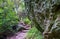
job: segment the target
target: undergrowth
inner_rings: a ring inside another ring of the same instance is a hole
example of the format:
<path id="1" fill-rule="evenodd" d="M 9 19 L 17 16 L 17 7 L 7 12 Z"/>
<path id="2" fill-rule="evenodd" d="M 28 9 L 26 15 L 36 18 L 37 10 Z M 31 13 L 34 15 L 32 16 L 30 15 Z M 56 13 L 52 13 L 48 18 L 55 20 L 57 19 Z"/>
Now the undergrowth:
<path id="1" fill-rule="evenodd" d="M 34 27 L 32 28 L 31 28 L 27 34 L 26 39 L 42 39 L 42 34 Z"/>

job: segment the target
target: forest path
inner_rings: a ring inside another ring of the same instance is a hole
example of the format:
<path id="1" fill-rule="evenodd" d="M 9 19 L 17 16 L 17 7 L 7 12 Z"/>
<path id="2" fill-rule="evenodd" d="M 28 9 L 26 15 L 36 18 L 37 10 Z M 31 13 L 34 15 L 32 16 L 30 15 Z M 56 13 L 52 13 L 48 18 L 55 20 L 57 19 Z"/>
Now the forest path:
<path id="1" fill-rule="evenodd" d="M 27 34 L 27 33 L 31 27 L 29 25 L 25 25 L 24 27 L 28 30 L 24 30 L 17 32 L 19 33 L 15 33 L 17 34 L 11 37 L 7 37 L 7 39 L 25 39 L 25 38 Z"/>

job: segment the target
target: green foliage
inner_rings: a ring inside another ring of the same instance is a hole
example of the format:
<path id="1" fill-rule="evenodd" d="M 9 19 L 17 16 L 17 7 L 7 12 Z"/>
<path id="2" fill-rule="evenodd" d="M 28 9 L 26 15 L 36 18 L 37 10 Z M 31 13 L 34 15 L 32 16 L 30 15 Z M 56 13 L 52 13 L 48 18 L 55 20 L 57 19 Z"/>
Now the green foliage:
<path id="1" fill-rule="evenodd" d="M 25 10 L 25 7 L 24 0 L 20 0 L 20 2 L 19 6 L 21 10 L 19 11 L 23 10 L 21 11 Z"/>
<path id="2" fill-rule="evenodd" d="M 34 27 L 32 28 L 31 28 L 27 34 L 26 39 L 42 39 L 42 36 L 40 32 Z"/>
<path id="3" fill-rule="evenodd" d="M 9 0 L 0 0 L 0 33 L 2 33 L 8 30 L 13 31 L 12 28 L 12 26 L 18 23 L 18 18 L 14 10 L 13 9 L 14 7 L 13 2 L 12 2 Z"/>
<path id="4" fill-rule="evenodd" d="M 27 17 L 23 20 L 25 24 L 31 24 L 31 22 Z"/>

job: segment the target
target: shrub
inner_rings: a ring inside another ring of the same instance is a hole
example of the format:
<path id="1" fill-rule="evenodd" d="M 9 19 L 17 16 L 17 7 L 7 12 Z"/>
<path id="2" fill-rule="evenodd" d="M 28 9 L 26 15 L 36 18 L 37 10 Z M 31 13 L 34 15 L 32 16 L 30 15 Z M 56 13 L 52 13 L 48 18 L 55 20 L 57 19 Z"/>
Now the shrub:
<path id="1" fill-rule="evenodd" d="M 3 0 L 0 1 L 0 4 L 1 6 L 0 6 L 0 33 L 2 33 L 8 31 L 8 30 L 12 32 L 15 32 L 12 30 L 12 26 L 18 23 L 18 18 L 15 12 L 13 9 L 14 7 L 12 6 L 12 4 L 9 4 L 7 1 L 7 0 L 6 0 L 6 4 L 4 6 L 3 3 L 5 2 Z M 12 3 L 12 2 L 11 3 Z M 2 4 L 2 5 L 1 4 Z M 8 33 L 8 32 L 7 32 Z"/>

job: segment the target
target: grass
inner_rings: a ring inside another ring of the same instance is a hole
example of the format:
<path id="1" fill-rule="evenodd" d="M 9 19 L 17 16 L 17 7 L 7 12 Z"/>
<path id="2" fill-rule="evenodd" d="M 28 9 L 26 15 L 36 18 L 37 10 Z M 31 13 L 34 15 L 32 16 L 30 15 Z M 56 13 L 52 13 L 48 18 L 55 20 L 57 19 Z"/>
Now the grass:
<path id="1" fill-rule="evenodd" d="M 26 39 L 42 39 L 42 34 L 34 27 L 32 28 L 31 28 L 27 34 Z"/>

